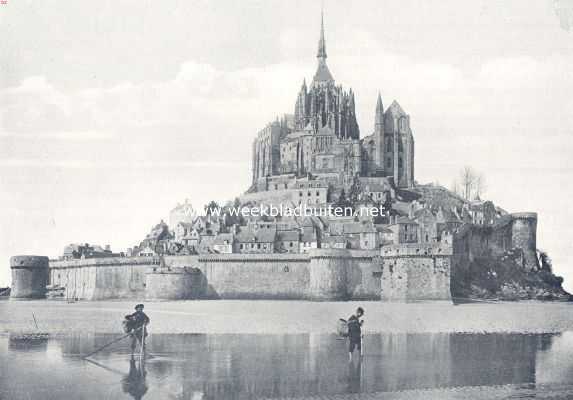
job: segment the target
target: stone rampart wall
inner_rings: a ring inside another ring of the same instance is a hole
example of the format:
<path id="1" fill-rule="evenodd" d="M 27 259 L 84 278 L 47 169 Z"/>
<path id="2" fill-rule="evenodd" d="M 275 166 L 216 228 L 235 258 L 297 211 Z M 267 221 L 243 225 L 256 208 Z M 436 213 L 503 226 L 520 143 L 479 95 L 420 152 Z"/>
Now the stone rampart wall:
<path id="1" fill-rule="evenodd" d="M 194 256 L 167 256 L 160 268 L 158 258 L 146 257 L 95 259 L 50 262 L 50 284 L 66 288 L 66 298 L 95 300 L 119 298 L 182 299 L 192 298 L 255 299 L 314 299 L 319 300 L 380 299 L 380 267 L 376 251 L 324 249 L 315 249 L 306 254 L 226 254 Z"/>
<path id="2" fill-rule="evenodd" d="M 451 255 L 442 255 L 429 254 L 425 255 L 391 256 L 382 257 L 383 263 L 381 282 L 382 291 L 381 296 L 384 301 L 438 300 L 451 300 L 450 286 L 451 260 Z"/>

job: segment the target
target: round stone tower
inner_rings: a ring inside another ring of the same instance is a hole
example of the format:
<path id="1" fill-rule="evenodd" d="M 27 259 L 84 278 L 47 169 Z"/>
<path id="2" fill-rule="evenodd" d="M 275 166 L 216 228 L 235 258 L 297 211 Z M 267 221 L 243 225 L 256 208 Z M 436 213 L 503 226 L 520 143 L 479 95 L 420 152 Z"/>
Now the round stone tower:
<path id="1" fill-rule="evenodd" d="M 349 250 L 337 249 L 315 249 L 310 252 L 310 273 L 309 298 L 316 300 L 344 300 L 348 298 L 347 281 L 347 271 L 350 255 Z"/>
<path id="2" fill-rule="evenodd" d="M 181 300 L 202 298 L 205 294 L 206 286 L 205 280 L 200 270 L 193 268 L 187 268 L 175 268 L 152 271 L 146 273 L 146 298 L 154 300 Z"/>
<path id="3" fill-rule="evenodd" d="M 42 256 L 30 256 L 23 255 L 19 256 L 14 256 L 10 258 L 10 264 L 12 275 L 12 284 L 10 297 L 14 298 L 44 298 L 46 294 L 46 289 L 49 277 L 49 261 L 48 257 Z"/>
<path id="4" fill-rule="evenodd" d="M 519 248 L 522 250 L 524 257 L 524 265 L 527 270 L 534 270 L 538 268 L 538 262 L 536 254 L 537 247 L 536 242 L 537 213 L 531 212 L 524 212 L 522 213 L 515 213 L 511 214 L 513 219 L 512 226 L 512 248 Z"/>

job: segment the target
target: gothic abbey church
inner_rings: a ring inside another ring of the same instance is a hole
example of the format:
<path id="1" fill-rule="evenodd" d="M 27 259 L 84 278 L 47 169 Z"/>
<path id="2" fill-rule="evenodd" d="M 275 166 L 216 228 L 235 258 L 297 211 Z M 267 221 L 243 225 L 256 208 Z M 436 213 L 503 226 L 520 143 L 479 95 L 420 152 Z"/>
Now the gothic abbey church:
<path id="1" fill-rule="evenodd" d="M 365 177 L 388 177 L 392 179 L 395 186 L 405 188 L 414 186 L 414 141 L 410 125 L 410 118 L 395 100 L 385 111 L 380 94 L 377 101 L 373 134 L 361 138 L 355 110 L 355 95 L 351 89 L 346 92 L 341 85 L 337 85 L 326 63 L 327 56 L 324 29 L 324 23 L 322 18 L 317 57 L 319 64 L 310 86 L 304 81 L 297 97 L 294 109 L 294 115 L 290 114 L 268 125 L 259 132 L 253 143 L 253 188 L 263 188 L 262 181 L 283 176 L 301 177 L 310 175 L 327 178 L 334 178 L 342 184 L 351 180 L 356 176 Z"/>

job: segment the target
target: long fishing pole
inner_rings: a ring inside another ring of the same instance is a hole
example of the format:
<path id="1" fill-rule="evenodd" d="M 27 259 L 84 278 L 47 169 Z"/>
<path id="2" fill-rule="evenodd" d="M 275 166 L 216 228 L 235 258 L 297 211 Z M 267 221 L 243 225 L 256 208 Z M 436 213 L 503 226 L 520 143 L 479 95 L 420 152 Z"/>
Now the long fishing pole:
<path id="1" fill-rule="evenodd" d="M 134 331 L 124 335 L 119 338 L 112 341 L 108 343 L 94 351 L 83 357 L 84 359 L 89 357 L 94 354 L 115 343 L 133 334 L 134 332 L 143 328 L 143 326 L 134 330 Z"/>

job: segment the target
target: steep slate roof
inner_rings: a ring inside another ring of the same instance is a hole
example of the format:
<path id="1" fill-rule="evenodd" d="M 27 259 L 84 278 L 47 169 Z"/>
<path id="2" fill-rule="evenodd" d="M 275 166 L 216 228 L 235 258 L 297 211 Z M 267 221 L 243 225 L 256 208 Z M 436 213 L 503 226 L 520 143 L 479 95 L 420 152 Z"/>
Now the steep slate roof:
<path id="1" fill-rule="evenodd" d="M 236 236 L 236 241 L 244 243 L 250 242 L 261 243 L 272 243 L 275 241 L 276 233 L 276 229 L 260 229 L 255 232 L 251 229 L 247 229 L 241 230 Z"/>
<path id="2" fill-rule="evenodd" d="M 406 114 L 402 108 L 396 100 L 394 100 L 391 105 L 387 108 L 386 113 L 389 113 L 394 116 L 405 116 Z"/>
<path id="3" fill-rule="evenodd" d="M 425 216 L 436 218 L 436 216 L 427 208 L 424 208 L 417 210 L 414 212 L 414 216 L 415 218 L 419 218 Z"/>
<path id="4" fill-rule="evenodd" d="M 299 241 L 300 234 L 298 230 L 290 230 L 286 231 L 281 231 L 277 232 L 277 240 L 284 241 Z"/>
<path id="5" fill-rule="evenodd" d="M 313 82 L 329 82 L 334 81 L 334 79 L 325 62 L 319 62 L 319 64 L 316 72 L 313 79 Z"/>
<path id="6" fill-rule="evenodd" d="M 344 236 L 340 235 L 331 235 L 326 237 L 321 241 L 328 243 L 341 243 L 345 244 L 347 241 L 347 240 Z"/>
<path id="7" fill-rule="evenodd" d="M 346 234 L 369 233 L 372 233 L 377 232 L 372 224 L 363 224 L 359 222 L 354 222 L 352 223 L 347 223 L 343 224 L 343 233 Z"/>
<path id="8" fill-rule="evenodd" d="M 224 245 L 227 240 L 228 244 L 232 244 L 234 239 L 234 235 L 231 233 L 221 233 L 214 237 L 213 244 L 216 245 Z"/>
<path id="9" fill-rule="evenodd" d="M 383 192 L 390 189 L 386 186 L 386 185 L 378 183 L 368 183 L 363 186 L 365 192 Z"/>
<path id="10" fill-rule="evenodd" d="M 301 239 L 302 242 L 313 242 L 317 241 L 317 239 L 316 230 L 312 227 L 304 227 Z"/>
<path id="11" fill-rule="evenodd" d="M 417 224 L 417 222 L 407 217 L 398 217 L 395 223 L 390 225 L 403 224 Z"/>
<path id="12" fill-rule="evenodd" d="M 393 231 L 387 227 L 389 226 L 385 224 L 374 224 L 374 228 L 375 228 L 377 232 L 382 233 L 393 233 Z"/>

